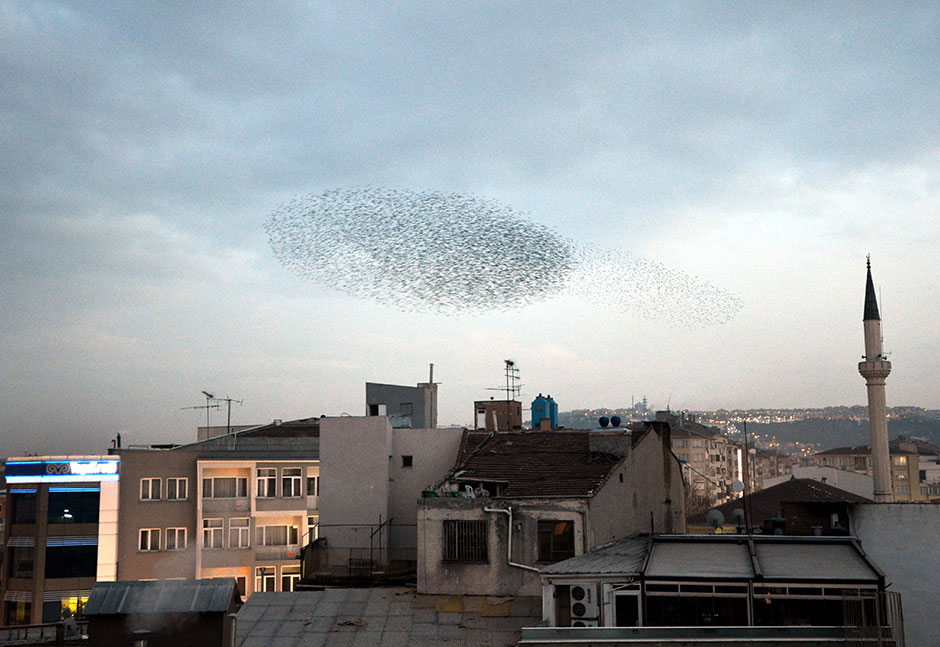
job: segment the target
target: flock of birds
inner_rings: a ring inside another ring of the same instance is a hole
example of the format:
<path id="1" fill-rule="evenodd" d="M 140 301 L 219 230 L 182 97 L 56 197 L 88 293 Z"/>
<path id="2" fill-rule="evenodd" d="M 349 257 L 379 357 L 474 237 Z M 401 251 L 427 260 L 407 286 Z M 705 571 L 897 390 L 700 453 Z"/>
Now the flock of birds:
<path id="1" fill-rule="evenodd" d="M 333 190 L 298 198 L 274 210 L 264 226 L 275 257 L 294 274 L 341 292 L 404 310 L 458 314 L 464 312 L 513 309 L 567 294 L 603 305 L 606 311 L 669 319 L 686 326 L 722 323 L 733 317 L 743 304 L 735 295 L 684 273 L 628 253 L 586 248 L 498 202 L 461 194 L 370 188 Z"/>

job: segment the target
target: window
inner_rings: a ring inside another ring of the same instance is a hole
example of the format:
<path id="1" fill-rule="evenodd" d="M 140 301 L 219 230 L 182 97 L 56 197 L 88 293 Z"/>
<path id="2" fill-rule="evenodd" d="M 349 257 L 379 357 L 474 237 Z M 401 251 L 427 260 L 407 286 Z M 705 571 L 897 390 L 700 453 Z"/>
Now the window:
<path id="1" fill-rule="evenodd" d="M 281 592 L 290 592 L 294 591 L 296 585 L 300 579 L 300 565 L 295 566 L 285 566 L 281 567 Z"/>
<path id="2" fill-rule="evenodd" d="M 406 403 L 399 403 L 399 415 L 403 417 L 408 416 L 413 416 L 413 402 L 408 402 Z"/>
<path id="3" fill-rule="evenodd" d="M 187 533 L 186 528 L 167 528 L 165 544 L 167 551 L 185 550 L 187 545 Z"/>
<path id="4" fill-rule="evenodd" d="M 444 561 L 473 562 L 487 562 L 487 521 L 463 521 L 445 520 L 443 525 L 444 539 Z"/>
<path id="5" fill-rule="evenodd" d="M 32 578 L 34 565 L 34 547 L 14 546 L 10 548 L 9 557 L 9 577 L 14 578 Z"/>
<path id="6" fill-rule="evenodd" d="M 60 538 L 48 537 L 45 555 L 45 579 L 66 578 L 95 577 L 97 570 L 97 540 L 91 537 L 67 538 Z M 159 529 L 156 529 L 155 546 L 152 550 L 159 550 Z M 54 539 L 61 539 L 62 543 L 52 544 Z"/>
<path id="7" fill-rule="evenodd" d="M 694 453 L 693 456 L 693 461 L 696 462 L 701 462 L 705 460 L 705 455 L 702 453 Z"/>
<path id="8" fill-rule="evenodd" d="M 140 500 L 161 500 L 161 478 L 142 478 L 140 484 Z"/>
<path id="9" fill-rule="evenodd" d="M 49 487 L 47 520 L 51 524 L 97 523 L 99 518 L 99 489 L 88 487 L 73 487 L 69 488 L 57 487 Z"/>
<path id="10" fill-rule="evenodd" d="M 897 486 L 896 490 L 898 495 L 908 495 L 909 493 L 909 487 L 905 485 L 903 486 Z"/>
<path id="11" fill-rule="evenodd" d="M 896 473 L 896 479 L 899 480 L 906 480 L 907 478 L 907 474 L 903 472 L 900 472 Z"/>
<path id="12" fill-rule="evenodd" d="M 275 591 L 276 581 L 276 568 L 273 566 L 261 567 L 255 567 L 255 592 L 263 591 L 270 592 Z"/>
<path id="13" fill-rule="evenodd" d="M 250 522 L 249 518 L 231 518 L 229 521 L 229 548 L 249 548 L 249 540 Z"/>
<path id="14" fill-rule="evenodd" d="M 36 490 L 29 488 L 15 488 L 10 490 L 9 505 L 11 509 L 9 513 L 9 520 L 11 524 L 34 524 L 36 521 Z"/>
<path id="15" fill-rule="evenodd" d="M 678 439 L 676 442 L 677 448 L 687 448 L 688 446 L 688 440 L 686 439 Z"/>
<path id="16" fill-rule="evenodd" d="M 257 497 L 276 497 L 276 488 L 277 472 L 276 468 L 259 468 L 257 471 Z"/>
<path id="17" fill-rule="evenodd" d="M 695 448 L 699 448 L 703 447 L 703 441 L 700 439 L 694 439 L 692 442 L 692 447 Z"/>
<path id="18" fill-rule="evenodd" d="M 139 550 L 145 552 L 160 551 L 160 529 L 156 528 L 145 528 L 139 530 Z"/>
<path id="19" fill-rule="evenodd" d="M 307 496 L 319 496 L 319 476 L 307 476 L 306 481 L 307 486 L 306 488 L 307 492 Z"/>
<path id="20" fill-rule="evenodd" d="M 5 604 L 6 616 L 8 625 L 24 625 L 31 623 L 31 602 L 25 601 L 7 601 Z"/>
<path id="21" fill-rule="evenodd" d="M 282 496 L 286 498 L 297 497 L 301 496 L 301 468 L 288 468 L 286 467 L 282 469 Z"/>
<path id="22" fill-rule="evenodd" d="M 894 464 L 900 466 L 908 465 L 907 464 L 907 457 L 905 456 L 895 456 L 894 459 Z"/>
<path id="23" fill-rule="evenodd" d="M 245 576 L 236 576 L 235 578 L 238 591 L 240 596 L 245 597 L 246 595 L 246 588 L 247 584 Z"/>
<path id="24" fill-rule="evenodd" d="M 203 547 L 207 549 L 219 549 L 223 548 L 223 519 L 203 519 Z"/>
<path id="25" fill-rule="evenodd" d="M 538 560 L 542 562 L 554 562 L 569 558 L 574 556 L 574 525 L 573 521 L 542 520 L 538 522 Z"/>
<path id="26" fill-rule="evenodd" d="M 299 543 L 298 531 L 298 527 L 293 525 L 289 526 L 285 525 L 269 525 L 256 527 L 256 544 L 259 546 L 278 546 L 295 545 Z"/>
<path id="27" fill-rule="evenodd" d="M 304 540 L 308 543 L 311 543 L 318 538 L 318 516 L 307 516 L 307 534 Z"/>
<path id="28" fill-rule="evenodd" d="M 184 477 L 179 478 L 167 478 L 166 489 L 166 496 L 167 500 L 183 500 L 187 499 L 188 493 L 188 479 Z"/>
<path id="29" fill-rule="evenodd" d="M 402 467 L 413 467 L 413 455 L 402 455 Z"/>
<path id="30" fill-rule="evenodd" d="M 387 408 L 386 404 L 382 403 L 383 404 L 369 404 L 369 416 L 383 416 L 387 415 Z"/>
<path id="31" fill-rule="evenodd" d="M 213 478 L 203 478 L 203 498 L 242 498 L 247 497 L 247 477 L 213 477 Z"/>

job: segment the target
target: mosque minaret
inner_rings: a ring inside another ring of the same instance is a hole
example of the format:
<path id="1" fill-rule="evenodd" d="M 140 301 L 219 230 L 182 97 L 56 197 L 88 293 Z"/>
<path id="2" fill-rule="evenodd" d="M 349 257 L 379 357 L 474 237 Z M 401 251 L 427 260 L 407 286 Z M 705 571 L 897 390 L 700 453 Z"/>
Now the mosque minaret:
<path id="1" fill-rule="evenodd" d="M 885 381 L 891 370 L 891 364 L 884 355 L 881 322 L 871 273 L 870 258 L 867 262 L 867 279 L 863 321 L 865 348 L 864 360 L 858 364 L 859 373 L 865 378 L 867 387 L 872 466 L 874 481 L 874 490 L 873 497 L 875 502 L 893 502 L 886 410 Z"/>

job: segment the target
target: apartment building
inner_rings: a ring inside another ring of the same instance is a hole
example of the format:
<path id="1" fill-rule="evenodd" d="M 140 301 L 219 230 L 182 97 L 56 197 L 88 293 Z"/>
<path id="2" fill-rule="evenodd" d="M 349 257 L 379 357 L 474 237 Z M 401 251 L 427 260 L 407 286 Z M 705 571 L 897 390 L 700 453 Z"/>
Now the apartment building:
<path id="1" fill-rule="evenodd" d="M 120 491 L 121 514 L 118 546 L 119 580 L 186 579 L 234 577 L 243 596 L 256 591 L 292 591 L 300 577 L 300 548 L 308 533 L 315 533 L 319 514 L 319 426 L 317 418 L 275 423 L 168 449 L 134 448 L 111 450 L 120 455 L 123 468 Z"/>
<path id="2" fill-rule="evenodd" d="M 918 452 L 914 449 L 903 448 L 897 440 L 889 442 L 889 449 L 892 490 L 895 502 L 908 501 L 927 501 L 929 496 L 921 488 L 921 476 Z M 819 452 L 814 455 L 814 464 L 818 466 L 829 466 L 872 476 L 873 472 L 870 446 L 859 446 L 839 447 Z"/>
<path id="3" fill-rule="evenodd" d="M 670 421 L 672 428 L 672 450 L 682 465 L 683 478 L 685 479 L 690 508 L 706 508 L 726 500 L 730 494 L 732 482 L 735 477 L 737 454 L 727 438 L 718 428 L 705 425 L 663 412 L 657 412 L 657 419 Z"/>
<path id="4" fill-rule="evenodd" d="M 96 581 L 112 581 L 116 578 L 118 518 L 118 481 L 121 463 L 115 456 L 30 456 L 9 458 L 4 465 L 8 496 L 6 508 L 6 539 L 0 574 L 0 625 L 36 624 L 61 620 L 80 615 Z"/>

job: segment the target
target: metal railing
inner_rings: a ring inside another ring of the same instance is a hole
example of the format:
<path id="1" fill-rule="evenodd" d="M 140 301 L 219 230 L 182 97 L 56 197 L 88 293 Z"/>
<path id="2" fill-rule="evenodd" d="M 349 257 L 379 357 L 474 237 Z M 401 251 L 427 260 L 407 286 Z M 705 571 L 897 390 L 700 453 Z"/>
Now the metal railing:
<path id="1" fill-rule="evenodd" d="M 302 580 L 312 584 L 349 582 L 410 581 L 415 578 L 417 558 L 414 546 L 415 524 L 396 524 L 391 518 L 375 524 L 327 525 L 318 524 L 310 528 L 305 536 L 305 544 L 301 550 L 302 570 Z"/>
<path id="2" fill-rule="evenodd" d="M 905 647 L 902 605 L 900 594 L 896 592 L 882 591 L 861 591 L 856 593 L 846 593 L 843 597 L 843 603 L 846 644 L 852 647 L 870 646 L 883 647 Z"/>
<path id="3" fill-rule="evenodd" d="M 69 627 L 63 622 L 23 625 L 17 625 L 0 627 L 0 645 L 13 645 L 25 643 L 54 642 L 58 639 L 79 639 L 88 635 L 88 621 L 80 621 Z"/>

